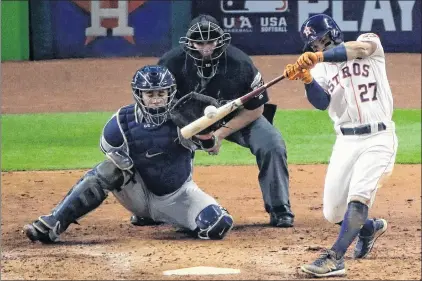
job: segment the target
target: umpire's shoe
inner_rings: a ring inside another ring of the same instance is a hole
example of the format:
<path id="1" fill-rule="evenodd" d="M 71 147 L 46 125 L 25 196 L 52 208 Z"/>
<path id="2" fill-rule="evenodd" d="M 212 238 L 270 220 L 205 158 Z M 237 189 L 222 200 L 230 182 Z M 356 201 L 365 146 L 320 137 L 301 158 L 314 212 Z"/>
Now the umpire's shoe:
<path id="1" fill-rule="evenodd" d="M 270 225 L 277 227 L 293 227 L 294 221 L 294 215 L 288 205 L 284 205 L 279 207 L 274 208 L 270 208 L 266 204 L 265 208 L 270 214 Z"/>
<path id="2" fill-rule="evenodd" d="M 152 218 L 144 217 L 139 217 L 135 215 L 132 215 L 130 219 L 131 224 L 137 226 L 150 226 L 161 225 L 162 223 L 163 222 L 158 222 L 153 220 Z"/>
<path id="3" fill-rule="evenodd" d="M 344 258 L 337 259 L 334 251 L 327 249 L 321 254 L 319 258 L 315 260 L 312 264 L 303 265 L 301 268 L 302 271 L 316 277 L 342 276 L 346 274 L 346 271 L 344 263 Z"/>
<path id="4" fill-rule="evenodd" d="M 383 219 L 373 219 L 373 231 L 372 235 L 366 236 L 365 236 L 361 234 L 362 230 L 359 234 L 358 240 L 355 247 L 354 252 L 354 258 L 357 259 L 364 258 L 369 254 L 373 247 L 376 241 L 380 236 L 386 232 L 387 228 L 387 221 Z"/>
<path id="5" fill-rule="evenodd" d="M 59 238 L 58 230 L 61 224 L 51 215 L 48 216 L 42 216 L 37 220 L 30 224 L 24 225 L 23 231 L 26 235 L 32 242 L 39 241 L 47 244 L 51 243 L 56 242 Z"/>
<path id="6" fill-rule="evenodd" d="M 294 221 L 294 217 L 292 214 L 280 213 L 275 212 L 271 212 L 270 215 L 270 225 L 277 227 L 293 227 Z"/>

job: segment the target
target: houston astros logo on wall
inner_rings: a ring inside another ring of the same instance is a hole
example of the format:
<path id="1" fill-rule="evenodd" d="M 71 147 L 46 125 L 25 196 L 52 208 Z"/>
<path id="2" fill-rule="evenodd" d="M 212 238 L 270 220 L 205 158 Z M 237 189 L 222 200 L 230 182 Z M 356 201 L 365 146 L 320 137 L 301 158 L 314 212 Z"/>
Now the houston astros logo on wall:
<path id="1" fill-rule="evenodd" d="M 85 29 L 86 40 L 85 41 L 85 46 L 100 36 L 107 36 L 107 30 L 111 28 L 112 36 L 120 36 L 125 38 L 129 43 L 135 44 L 134 37 L 134 28 L 128 25 L 128 16 L 135 10 L 144 4 L 148 0 L 126 1 L 111 0 L 107 1 L 98 1 L 72 0 L 75 4 L 85 11 L 89 13 L 91 17 L 90 22 L 90 26 Z"/>

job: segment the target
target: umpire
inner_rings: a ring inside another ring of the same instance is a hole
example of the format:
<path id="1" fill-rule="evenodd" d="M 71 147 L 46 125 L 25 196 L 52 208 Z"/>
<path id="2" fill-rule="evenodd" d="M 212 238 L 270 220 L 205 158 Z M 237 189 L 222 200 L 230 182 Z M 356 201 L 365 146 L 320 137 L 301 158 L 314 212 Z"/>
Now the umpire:
<path id="1" fill-rule="evenodd" d="M 190 26 L 185 37 L 180 37 L 180 47 L 176 47 L 162 56 L 158 63 L 167 67 L 175 76 L 178 87 L 178 95 L 186 94 L 193 91 L 216 98 L 222 104 L 237 98 L 264 84 L 261 75 L 248 55 L 230 44 L 231 36 L 223 31 L 216 19 L 208 15 L 200 15 L 191 21 Z M 258 180 L 260 184 L 266 211 L 270 214 L 270 225 L 278 227 L 293 227 L 294 215 L 291 211 L 289 197 L 289 176 L 287 164 L 287 155 L 285 143 L 280 132 L 271 124 L 275 113 L 275 105 L 267 104 L 264 111 L 264 104 L 268 102 L 268 96 L 266 91 L 243 106 L 244 108 L 228 116 L 225 120 L 225 126 L 215 131 L 215 135 L 218 139 L 218 143 L 211 154 L 218 154 L 223 138 L 250 149 L 251 153 L 255 155 L 259 170 Z"/>

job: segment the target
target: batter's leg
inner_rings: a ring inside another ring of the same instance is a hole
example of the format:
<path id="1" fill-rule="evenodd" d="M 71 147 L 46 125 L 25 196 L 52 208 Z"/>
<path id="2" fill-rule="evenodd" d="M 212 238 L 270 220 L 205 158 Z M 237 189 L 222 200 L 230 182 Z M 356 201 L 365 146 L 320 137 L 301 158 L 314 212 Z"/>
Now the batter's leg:
<path id="1" fill-rule="evenodd" d="M 375 199 L 376 192 L 388 178 L 391 174 L 393 170 L 398 144 L 397 138 L 394 132 L 386 132 L 371 137 L 365 141 L 367 146 L 364 153 L 362 153 L 356 163 L 351 181 L 351 186 L 348 200 L 361 202 L 371 207 Z M 354 258 L 364 258 L 369 254 L 378 238 L 386 232 L 388 225 L 386 219 L 367 219 L 359 233 L 359 237 L 354 250 Z"/>
<path id="2" fill-rule="evenodd" d="M 368 219 L 368 210 L 374 199 L 375 193 L 384 174 L 391 172 L 397 149 L 395 134 L 385 133 L 365 139 L 347 138 L 341 138 L 337 140 L 336 144 L 347 144 L 351 148 L 356 148 L 349 159 L 355 160 L 350 170 L 351 175 L 347 199 L 347 210 L 342 221 L 340 232 L 336 241 L 331 249 L 313 263 L 302 267 L 303 271 L 319 276 L 337 275 L 341 275 L 345 273 L 344 262 L 344 256 L 348 248 L 359 234 L 359 239 L 356 246 L 354 255 L 360 257 L 366 256 L 372 248 L 375 241 L 381 234 L 385 232 L 387 225 L 385 220 L 375 220 L 371 222 Z M 333 153 L 336 157 L 343 153 L 347 154 L 345 150 L 340 150 L 340 153 Z M 372 232 L 366 236 L 369 227 L 373 227 Z"/>
<path id="3" fill-rule="evenodd" d="M 347 206 L 347 201 L 350 182 L 352 174 L 352 169 L 359 154 L 359 143 L 350 138 L 338 137 L 334 146 L 327 172 L 324 189 L 323 204 L 323 210 L 325 218 L 332 223 L 339 223 L 341 226 L 340 233 L 334 246 L 330 249 L 325 250 L 313 263 L 301 266 L 302 271 L 319 277 L 328 276 L 337 276 L 344 275 L 346 271 L 343 258 L 344 252 L 356 236 L 360 228 L 362 223 L 364 223 L 367 216 L 367 206 L 358 202 L 351 202 Z"/>
<path id="4" fill-rule="evenodd" d="M 343 219 L 347 209 L 347 200 L 349 192 L 349 188 L 352 175 L 352 169 L 359 154 L 358 145 L 351 139 L 347 139 L 340 136 L 336 140 L 329 162 L 325 179 L 323 197 L 323 213 L 325 218 L 332 223 L 340 223 Z"/>
<path id="5" fill-rule="evenodd" d="M 235 142 L 245 147 L 248 147 L 255 156 L 259 170 L 258 178 L 260 185 L 266 210 L 270 215 L 270 224 L 274 226 L 283 227 L 289 227 L 293 226 L 294 219 L 294 215 L 291 209 L 289 197 L 289 175 L 287 159 L 287 152 L 285 143 L 280 132 L 274 126 L 269 123 L 265 117 L 262 116 L 248 126 L 228 137 L 228 140 Z"/>
<path id="6" fill-rule="evenodd" d="M 347 210 L 342 222 L 340 232 L 336 241 L 332 248 L 326 251 L 312 263 L 304 265 L 300 268 L 305 272 L 318 277 L 331 276 L 337 276 L 344 275 L 346 271 L 344 263 L 344 255 L 350 245 L 358 234 L 360 229 L 367 218 L 368 212 L 368 207 L 360 202 L 352 201 L 348 204 Z"/>

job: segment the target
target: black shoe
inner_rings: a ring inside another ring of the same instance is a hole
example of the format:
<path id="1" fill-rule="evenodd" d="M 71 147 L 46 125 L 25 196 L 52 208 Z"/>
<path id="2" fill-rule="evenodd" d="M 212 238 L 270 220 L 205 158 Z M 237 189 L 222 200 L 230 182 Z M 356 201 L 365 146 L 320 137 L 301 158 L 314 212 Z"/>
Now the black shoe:
<path id="1" fill-rule="evenodd" d="M 30 224 L 28 224 L 23 227 L 23 231 L 29 239 L 33 242 L 39 241 L 46 244 L 53 243 L 59 240 L 59 235 L 58 231 L 60 224 L 52 215 L 47 216 L 42 216 L 37 220 Z"/>
<path id="2" fill-rule="evenodd" d="M 150 218 L 146 217 L 139 217 L 135 215 L 132 215 L 130 219 L 131 224 L 137 226 L 151 226 L 164 224 L 161 222 L 157 222 Z"/>
<path id="3" fill-rule="evenodd" d="M 274 226 L 275 227 L 293 227 L 294 223 L 294 217 L 292 214 L 283 212 L 282 213 L 276 212 L 271 212 L 270 215 L 270 225 Z"/>

